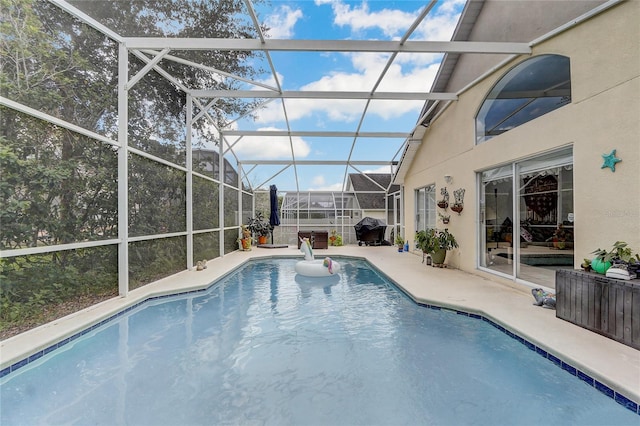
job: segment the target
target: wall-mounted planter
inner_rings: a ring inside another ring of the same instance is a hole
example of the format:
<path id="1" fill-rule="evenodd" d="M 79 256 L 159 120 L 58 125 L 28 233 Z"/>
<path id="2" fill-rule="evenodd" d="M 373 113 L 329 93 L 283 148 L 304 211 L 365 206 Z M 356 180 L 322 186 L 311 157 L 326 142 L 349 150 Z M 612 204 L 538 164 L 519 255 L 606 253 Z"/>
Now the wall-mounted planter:
<path id="1" fill-rule="evenodd" d="M 464 188 L 460 188 L 456 190 L 455 189 L 454 194 L 455 202 L 451 209 L 459 214 L 460 214 L 463 209 L 465 189 Z"/>
<path id="2" fill-rule="evenodd" d="M 459 214 L 460 214 L 463 209 L 463 205 L 454 204 L 451 208 L 451 210 Z"/>
<path id="3" fill-rule="evenodd" d="M 447 209 L 449 205 L 448 200 L 449 202 L 449 193 L 446 187 L 442 187 L 441 190 L 442 199 L 437 202 L 438 207 L 439 207 L 443 209 Z"/>

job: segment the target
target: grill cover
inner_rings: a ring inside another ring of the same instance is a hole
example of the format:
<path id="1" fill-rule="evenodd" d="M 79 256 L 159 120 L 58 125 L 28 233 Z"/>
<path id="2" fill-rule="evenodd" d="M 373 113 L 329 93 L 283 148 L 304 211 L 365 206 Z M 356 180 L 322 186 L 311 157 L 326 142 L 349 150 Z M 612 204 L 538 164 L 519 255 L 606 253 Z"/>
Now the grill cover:
<path id="1" fill-rule="evenodd" d="M 386 223 L 382 220 L 370 217 L 365 217 L 354 226 L 357 240 L 368 242 L 377 242 L 381 243 L 384 239 L 384 235 L 387 227 Z"/>

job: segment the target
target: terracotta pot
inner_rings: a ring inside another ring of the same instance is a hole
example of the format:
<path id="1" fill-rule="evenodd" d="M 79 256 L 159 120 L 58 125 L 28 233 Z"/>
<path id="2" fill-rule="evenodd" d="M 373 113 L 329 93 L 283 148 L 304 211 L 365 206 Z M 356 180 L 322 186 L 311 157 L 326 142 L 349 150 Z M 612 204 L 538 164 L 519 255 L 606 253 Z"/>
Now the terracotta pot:
<path id="1" fill-rule="evenodd" d="M 267 244 L 267 238 L 269 237 L 265 236 L 262 236 L 262 235 L 258 237 L 258 243 L 261 244 Z"/>
<path id="2" fill-rule="evenodd" d="M 241 248 L 246 251 L 251 249 L 251 239 L 247 238 L 243 239 L 241 239 Z"/>

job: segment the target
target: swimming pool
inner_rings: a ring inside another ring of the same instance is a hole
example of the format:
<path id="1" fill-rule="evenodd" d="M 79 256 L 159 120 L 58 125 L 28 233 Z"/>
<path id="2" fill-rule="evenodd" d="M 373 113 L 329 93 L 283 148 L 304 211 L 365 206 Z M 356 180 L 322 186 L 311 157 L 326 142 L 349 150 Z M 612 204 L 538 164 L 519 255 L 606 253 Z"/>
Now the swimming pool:
<path id="1" fill-rule="evenodd" d="M 344 273 L 332 279 L 304 279 L 294 274 L 295 259 L 254 261 L 207 291 L 150 301 L 133 309 L 0 379 L 1 424 L 280 424 L 638 424 L 638 415 L 588 385 L 579 377 L 571 375 L 489 323 L 454 312 L 420 307 L 360 260 L 340 259 Z"/>

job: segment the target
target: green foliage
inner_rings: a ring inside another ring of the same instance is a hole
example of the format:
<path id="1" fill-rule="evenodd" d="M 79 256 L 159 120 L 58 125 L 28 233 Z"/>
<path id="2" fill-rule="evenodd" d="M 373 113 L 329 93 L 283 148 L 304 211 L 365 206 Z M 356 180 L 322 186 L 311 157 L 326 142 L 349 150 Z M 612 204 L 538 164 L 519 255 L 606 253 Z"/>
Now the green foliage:
<path id="1" fill-rule="evenodd" d="M 194 260 L 203 259 L 213 259 L 220 256 L 219 241 L 219 232 L 211 232 L 207 233 L 195 234 L 193 238 L 194 250 Z"/>
<path id="2" fill-rule="evenodd" d="M 118 169 L 117 148 L 3 106 L 0 110 L 0 247 L 4 250 L 116 238 L 118 234 Z M 118 44 L 47 0 L 0 0 L 0 54 L 2 66 L 0 89 L 2 96 L 113 140 L 117 140 Z M 50 316 L 44 312 L 66 304 L 81 295 L 117 295 L 117 259 L 115 245 L 90 249 L 61 251 L 44 255 L 19 256 L 0 260 L 0 330 L 18 323 L 36 325 Z M 257 36 L 251 20 L 241 21 L 242 0 L 220 0 L 183 3 L 144 0 L 128 2 L 72 2 L 122 36 L 158 36 L 242 38 Z M 130 146 L 174 163 L 185 166 L 185 139 L 186 95 L 171 82 L 151 71 L 128 91 L 129 118 L 128 133 Z M 129 232 L 134 236 L 185 230 L 186 173 L 131 154 L 129 160 Z M 186 250 L 183 236 L 152 243 L 134 243 L 130 254 L 133 287 L 186 268 Z M 252 78 L 263 72 L 253 59 L 254 51 L 191 51 L 189 59 L 211 65 L 232 74 Z M 212 72 L 167 61 L 162 66 L 185 86 L 227 90 L 234 84 Z M 193 205 L 213 214 L 197 217 L 196 230 L 219 227 L 217 209 L 219 202 L 216 184 L 195 185 L 194 196 L 205 196 Z M 221 128 L 228 114 L 238 117 L 252 110 L 255 104 L 237 99 L 220 102 L 208 112 Z M 218 256 L 217 236 L 200 240 L 197 249 L 203 259 Z M 217 141 L 207 120 L 197 120 L 194 130 L 202 141 Z M 225 211 L 234 211 L 238 192 L 225 190 Z M 129 75 L 133 75 L 147 64 L 130 54 Z M 226 239 L 225 252 L 236 246 L 234 239 Z M 225 162 L 225 172 L 212 177 L 223 179 L 230 175 Z M 215 249 L 208 249 L 205 244 L 215 244 Z"/>
<path id="3" fill-rule="evenodd" d="M 194 230 L 212 229 L 219 226 L 219 184 L 194 176 L 193 179 L 193 226 Z"/>
<path id="4" fill-rule="evenodd" d="M 609 251 L 599 248 L 591 253 L 595 255 L 594 258 L 606 263 L 616 260 L 620 260 L 626 263 L 629 263 L 636 260 L 640 261 L 640 254 L 635 254 L 634 256 L 633 250 L 629 247 L 627 243 L 622 241 L 616 241 L 612 247 Z"/>
<path id="5" fill-rule="evenodd" d="M 429 229 L 425 230 L 417 231 L 415 238 L 416 244 L 419 249 L 424 253 L 430 253 L 435 252 L 435 229 Z"/>
<path id="6" fill-rule="evenodd" d="M 334 228 L 330 233 L 329 242 L 331 246 L 342 246 L 343 244 L 343 239 L 341 235 L 337 233 L 337 232 Z"/>
<path id="7" fill-rule="evenodd" d="M 116 155 L 108 146 L 77 135 L 69 137 L 60 129 L 12 112 L 5 108 L 1 108 L 3 119 L 10 114 L 20 125 L 21 138 L 10 140 L 0 135 L 0 166 L 2 173 L 0 184 L 0 219 L 4 225 L 0 228 L 0 248 L 9 249 L 108 238 L 117 236 L 117 178 Z"/>
<path id="8" fill-rule="evenodd" d="M 416 233 L 416 240 L 418 247 L 425 253 L 434 253 L 440 249 L 451 250 L 458 247 L 458 244 L 454 236 L 447 229 L 439 230 L 431 228 L 426 230 L 422 230 Z"/>
<path id="9" fill-rule="evenodd" d="M 186 269 L 186 237 L 174 237 L 155 240 L 141 241 L 129 244 L 129 265 L 130 289 L 136 288 Z"/>
<path id="10" fill-rule="evenodd" d="M 80 296 L 89 296 L 93 298 L 117 296 L 117 246 L 106 246 L 87 249 L 82 249 L 38 255 L 22 256 L 0 259 L 0 333 L 4 333 L 8 328 L 26 324 L 35 326 L 59 317 L 56 313 L 56 307 L 75 302 Z"/>
<path id="11" fill-rule="evenodd" d="M 267 236 L 271 233 L 272 228 L 269 221 L 265 219 L 263 212 L 257 211 L 255 217 L 248 217 L 246 225 L 253 235 L 258 236 Z"/>
<path id="12" fill-rule="evenodd" d="M 186 183 L 185 172 L 169 167 L 160 164 L 142 157 L 134 156 L 130 162 L 129 185 L 129 231 L 132 236 L 149 235 L 163 233 L 180 232 L 186 230 Z"/>

